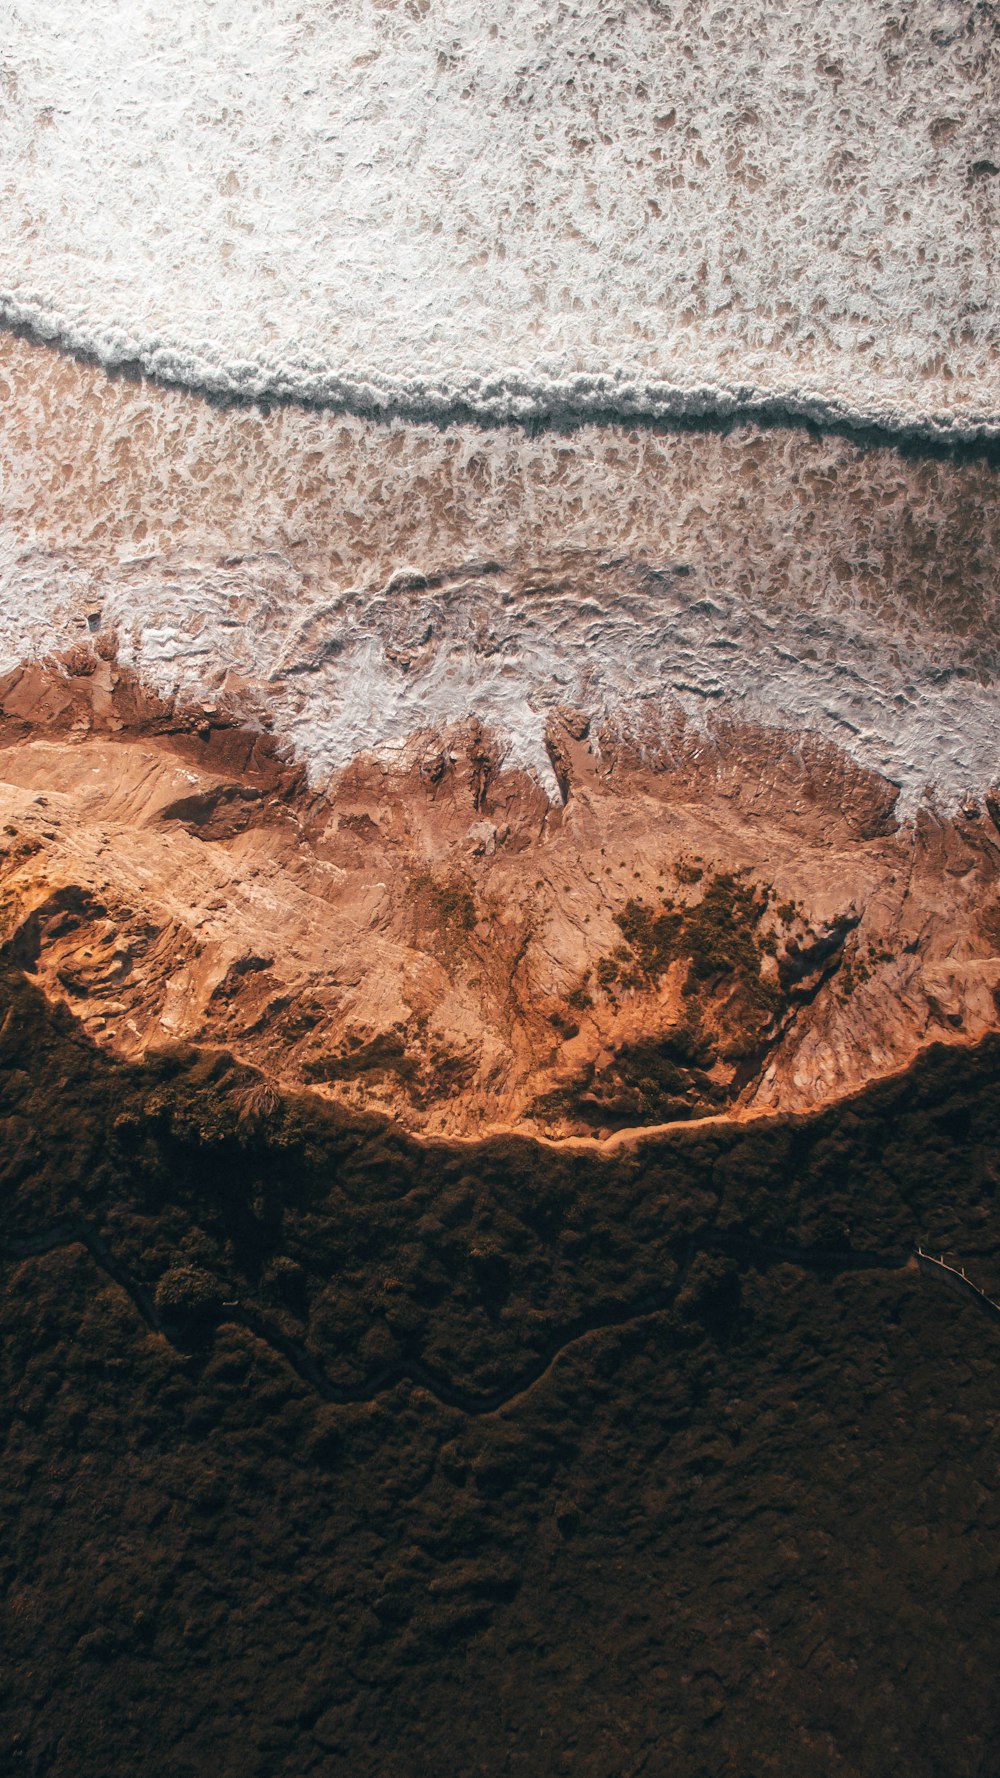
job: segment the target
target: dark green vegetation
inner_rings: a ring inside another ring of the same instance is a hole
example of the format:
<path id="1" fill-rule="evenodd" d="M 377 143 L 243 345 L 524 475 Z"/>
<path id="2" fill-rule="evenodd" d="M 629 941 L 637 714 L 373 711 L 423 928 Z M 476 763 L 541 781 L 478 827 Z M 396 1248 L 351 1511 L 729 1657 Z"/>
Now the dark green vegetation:
<path id="1" fill-rule="evenodd" d="M 706 1116 L 725 1108 L 728 1090 L 707 1074 L 717 1054 L 713 1046 L 695 1026 L 679 1025 L 657 1036 L 621 1044 L 610 1062 L 600 1068 L 592 1061 L 586 1063 L 569 1082 L 539 1097 L 534 1110 L 543 1119 L 565 1117 L 588 1124 L 602 1132 Z"/>
<path id="2" fill-rule="evenodd" d="M 430 875 L 421 875 L 413 878 L 412 888 L 416 918 L 425 926 L 429 923 L 447 937 L 453 938 L 471 933 L 477 922 L 476 904 L 470 886 L 458 877 L 436 882 Z"/>
<path id="3" fill-rule="evenodd" d="M 376 1072 L 391 1072 L 403 1079 L 412 1079 L 417 1073 L 417 1061 L 408 1054 L 404 1039 L 398 1034 L 384 1033 L 366 1042 L 356 1039 L 348 1039 L 347 1047 L 343 1055 L 326 1055 L 305 1064 L 305 1076 L 312 1082 L 327 1082 L 356 1079 Z"/>
<path id="4" fill-rule="evenodd" d="M 777 989 L 760 977 L 764 956 L 775 948 L 774 932 L 761 930 L 761 922 L 769 907 L 770 890 L 732 873 L 716 873 L 707 882 L 702 896 L 690 905 L 677 905 L 668 898 L 657 911 L 634 899 L 615 918 L 626 942 L 609 957 L 599 960 L 597 978 L 605 988 L 641 988 L 651 985 L 677 960 L 688 961 L 684 993 L 691 997 L 725 982 L 741 996 L 744 1012 L 766 1022 L 782 1004 Z M 702 878 L 700 869 L 695 878 L 684 876 L 685 883 Z"/>
<path id="5" fill-rule="evenodd" d="M 771 904 L 772 889 L 735 873 L 713 873 L 694 903 L 678 904 L 668 897 L 658 909 L 633 899 L 614 917 L 624 941 L 595 965 L 594 986 L 617 998 L 623 991 L 652 989 L 674 963 L 686 964 L 682 992 L 687 1011 L 682 1022 L 659 1035 L 619 1046 L 609 1064 L 588 1063 L 573 1077 L 539 1097 L 533 1111 L 542 1119 L 567 1119 L 602 1131 L 702 1117 L 722 1109 L 733 1099 L 772 1041 L 785 1000 L 778 980 L 762 976 L 762 964 L 779 949 L 775 927 L 763 923 Z M 567 997 L 568 1006 L 581 1011 L 593 1004 L 590 973 Z M 689 885 L 704 879 L 702 868 L 683 864 L 677 868 L 678 879 Z M 708 1074 L 717 1061 L 733 1065 L 724 1081 Z M 793 919 L 796 911 L 789 903 L 779 916 Z M 554 1016 L 552 1021 L 564 1036 L 571 1033 Z"/>
<path id="6" fill-rule="evenodd" d="M 799 1778 L 996 1778 L 997 1760 L 1000 1325 L 901 1265 L 916 1238 L 960 1260 L 991 1294 L 1000 1294 L 1000 1045 L 930 1055 L 911 1075 L 815 1119 L 739 1130 L 699 1125 L 615 1158 L 563 1153 L 518 1140 L 422 1149 L 375 1121 L 352 1121 L 306 1099 L 281 1103 L 228 1059 L 175 1050 L 136 1070 L 108 1064 L 11 973 L 0 991 L 0 1119 L 4 1260 L 0 1771 L 40 1778 L 304 1778 L 467 1778 Z"/>

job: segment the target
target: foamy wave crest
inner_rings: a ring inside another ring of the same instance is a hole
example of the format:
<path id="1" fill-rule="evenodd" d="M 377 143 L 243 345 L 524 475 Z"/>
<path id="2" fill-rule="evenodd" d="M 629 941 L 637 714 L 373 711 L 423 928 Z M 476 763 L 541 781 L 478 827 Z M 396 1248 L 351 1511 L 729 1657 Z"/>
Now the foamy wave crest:
<path id="1" fill-rule="evenodd" d="M 162 695 L 264 721 L 320 788 L 360 754 L 397 759 L 413 741 L 475 718 L 493 733 L 509 765 L 529 770 L 553 799 L 559 794 L 545 738 L 550 718 L 566 705 L 584 713 L 597 735 L 605 725 L 644 736 L 656 757 L 679 720 L 705 739 L 734 724 L 819 736 L 899 787 L 898 813 L 908 816 L 928 800 L 951 812 L 967 792 L 996 782 L 998 686 L 962 638 L 900 633 L 854 616 L 787 607 L 779 616 L 687 570 L 571 556 L 517 573 L 486 562 L 430 576 L 400 569 L 385 585 L 332 591 L 319 576 L 274 552 L 256 557 L 147 556 L 111 565 L 4 547 L 0 532 L 0 673 L 87 639 L 94 629 L 115 635 L 118 659 Z"/>
<path id="2" fill-rule="evenodd" d="M 392 377 L 383 372 L 346 372 L 275 359 L 225 359 L 211 344 L 194 347 L 130 336 L 120 328 L 89 324 L 83 316 L 56 315 L 37 302 L 26 302 L 10 292 L 0 292 L 0 322 L 27 330 L 33 337 L 97 360 L 107 370 L 132 365 L 155 379 L 231 400 L 289 400 L 375 418 L 427 421 L 480 420 L 495 426 L 541 420 L 568 426 L 593 421 L 800 420 L 824 427 L 843 427 L 953 443 L 992 443 L 1000 438 L 1000 417 L 983 411 L 931 412 L 912 405 L 856 402 L 814 389 L 763 388 L 757 384 L 689 384 L 637 377 L 624 369 L 559 378 L 513 370 L 484 375 L 454 373 L 435 377 Z"/>
<path id="3" fill-rule="evenodd" d="M 568 425 L 599 421 L 689 422 L 737 419 L 794 421 L 952 443 L 991 443 L 1000 439 L 1000 417 L 983 411 L 934 411 L 906 404 L 856 401 L 804 388 L 643 380 L 623 369 L 560 378 L 511 370 L 485 375 L 394 376 L 372 370 L 353 373 L 277 360 L 227 360 L 209 344 L 195 346 L 130 336 L 120 329 L 54 313 L 9 293 L 0 292 L 0 323 L 24 329 L 37 338 L 100 362 L 108 370 L 131 365 L 157 380 L 229 400 L 291 400 L 366 417 L 446 422 L 466 419 L 494 424 L 542 422 Z"/>
<path id="4" fill-rule="evenodd" d="M 409 5 L 283 0 L 249 10 L 240 0 L 151 0 L 132 15 L 110 0 L 49 0 L 8 19 L 0 78 L 0 148 L 5 226 L 0 246 L 0 318 L 75 352 L 227 398 L 301 400 L 373 415 L 500 422 L 779 417 L 960 441 L 1000 438 L 1000 142 L 992 99 L 1000 80 L 1000 38 L 991 9 L 951 0 L 820 0 L 816 3 L 555 4 L 553 0 L 414 0 Z"/>

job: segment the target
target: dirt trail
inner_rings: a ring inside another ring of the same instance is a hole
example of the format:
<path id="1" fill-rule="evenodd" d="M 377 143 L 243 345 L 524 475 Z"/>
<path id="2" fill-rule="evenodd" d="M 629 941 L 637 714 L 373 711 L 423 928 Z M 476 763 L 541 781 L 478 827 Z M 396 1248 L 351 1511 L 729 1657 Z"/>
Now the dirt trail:
<path id="1" fill-rule="evenodd" d="M 236 1303 L 222 1305 L 185 1324 L 158 1311 L 154 1298 L 121 1264 L 95 1229 L 82 1224 L 0 1241 L 0 1253 L 20 1261 L 81 1244 L 97 1264 L 128 1296 L 149 1328 L 183 1350 L 191 1337 L 227 1323 L 245 1328 L 285 1360 L 322 1400 L 338 1405 L 369 1403 L 407 1380 L 427 1392 L 441 1405 L 471 1416 L 491 1415 L 513 1406 L 548 1375 L 565 1353 L 602 1332 L 629 1326 L 645 1318 L 671 1310 L 683 1290 L 693 1258 L 700 1253 L 724 1253 L 760 1267 L 777 1260 L 794 1263 L 829 1277 L 852 1271 L 913 1269 L 914 1259 L 896 1254 L 818 1251 L 737 1239 L 709 1230 L 691 1239 L 672 1284 L 622 1307 L 583 1315 L 559 1332 L 533 1365 L 500 1389 L 478 1394 L 464 1390 L 414 1358 L 381 1367 L 355 1387 L 340 1387 L 329 1378 L 322 1363 L 302 1341 L 291 1339 L 267 1318 Z"/>

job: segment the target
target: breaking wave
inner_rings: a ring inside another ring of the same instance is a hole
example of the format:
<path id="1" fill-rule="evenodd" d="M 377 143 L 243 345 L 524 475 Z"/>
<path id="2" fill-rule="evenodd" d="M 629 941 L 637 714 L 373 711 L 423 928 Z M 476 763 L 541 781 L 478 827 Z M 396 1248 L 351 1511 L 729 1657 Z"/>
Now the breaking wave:
<path id="1" fill-rule="evenodd" d="M 412 737 L 475 717 L 495 733 L 510 763 L 527 767 L 553 793 L 546 725 L 563 704 L 583 712 L 595 725 L 665 734 L 680 717 L 695 731 L 736 723 L 818 735 L 899 785 L 901 814 L 931 795 L 946 807 L 997 779 L 999 512 L 991 466 L 789 431 L 660 432 L 603 425 L 564 431 L 372 423 L 296 406 L 216 409 L 176 388 L 106 377 L 98 368 L 10 337 L 0 340 L 0 485 L 0 671 L 113 631 L 121 660 L 161 693 L 266 719 L 319 785 L 361 751 L 392 755 Z"/>
<path id="2" fill-rule="evenodd" d="M 208 344 L 198 347 L 125 335 L 120 328 L 94 326 L 85 319 L 54 315 L 41 308 L 0 292 L 0 322 L 83 357 L 94 359 L 105 369 L 135 368 L 156 380 L 231 401 L 292 401 L 363 417 L 445 423 L 470 420 L 486 424 L 553 424 L 727 421 L 793 422 L 951 444 L 992 444 L 1000 440 L 1000 418 L 981 410 L 936 411 L 919 407 L 859 401 L 804 388 L 641 379 L 623 368 L 560 378 L 514 370 L 429 377 L 393 375 L 374 370 L 353 373 L 260 359 L 229 360 Z"/>
<path id="3" fill-rule="evenodd" d="M 497 422 L 783 418 L 958 441 L 1000 439 L 999 227 L 1000 147 L 992 101 L 1000 76 L 1000 36 L 992 8 L 938 0 L 824 0 L 819 4 L 581 0 L 572 8 L 547 0 L 409 0 L 409 4 L 277 0 L 249 11 L 240 0 L 153 0 L 127 17 L 113 0 L 51 0 L 9 18 L 0 73 L 0 159 L 5 226 L 0 248 L 0 318 L 66 349 L 228 399 L 292 399 L 376 416 Z"/>
<path id="4" fill-rule="evenodd" d="M 517 573 L 489 561 L 434 575 L 398 572 L 384 588 L 356 587 L 337 594 L 307 567 L 273 554 L 252 558 L 145 558 L 88 571 L 70 557 L 26 556 L 3 569 L 6 613 L 0 607 L 0 673 L 102 631 L 115 636 L 117 659 L 163 696 L 261 721 L 303 764 L 317 787 L 361 754 L 398 758 L 417 737 L 432 738 L 472 718 L 494 733 L 508 765 L 527 769 L 553 799 L 559 795 L 545 739 L 550 718 L 568 706 L 594 726 L 633 736 L 639 751 L 659 760 L 680 726 L 708 740 L 737 724 L 819 735 L 899 787 L 899 813 L 909 815 L 928 797 L 950 809 L 970 787 L 990 784 L 996 773 L 997 689 L 959 638 L 895 634 L 826 609 L 767 612 L 689 569 L 569 557 Z"/>

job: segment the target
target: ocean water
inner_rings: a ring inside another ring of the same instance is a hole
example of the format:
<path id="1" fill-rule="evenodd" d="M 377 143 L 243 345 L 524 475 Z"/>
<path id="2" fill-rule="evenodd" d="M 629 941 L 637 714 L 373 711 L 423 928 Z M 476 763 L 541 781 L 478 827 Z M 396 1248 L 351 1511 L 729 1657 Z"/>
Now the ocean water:
<path id="1" fill-rule="evenodd" d="M 996 435 L 1000 417 L 997 307 L 1000 36 L 995 7 L 953 0 L 491 0 L 135 0 L 22 0 L 5 6 L 0 79 L 0 312 L 54 341 L 94 352 L 105 364 L 132 358 L 164 378 L 221 391 L 269 392 L 424 417 L 467 409 L 481 417 L 699 414 L 776 405 L 789 412 L 949 434 Z"/>
<path id="2" fill-rule="evenodd" d="M 55 652 L 101 628 L 156 689 L 265 717 L 319 784 L 361 751 L 387 752 L 474 715 L 555 794 L 543 733 L 556 705 L 620 725 L 752 723 L 820 733 L 900 785 L 902 811 L 929 797 L 945 807 L 999 777 L 1000 519 L 990 458 L 934 454 L 933 442 L 1000 438 L 997 305 L 1000 27 L 991 8 L 947 0 L 705 4 L 262 4 L 38 0 L 6 8 L 0 55 L 0 496 L 0 664 Z M 822 435 L 793 421 L 838 421 Z"/>

